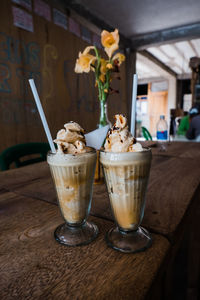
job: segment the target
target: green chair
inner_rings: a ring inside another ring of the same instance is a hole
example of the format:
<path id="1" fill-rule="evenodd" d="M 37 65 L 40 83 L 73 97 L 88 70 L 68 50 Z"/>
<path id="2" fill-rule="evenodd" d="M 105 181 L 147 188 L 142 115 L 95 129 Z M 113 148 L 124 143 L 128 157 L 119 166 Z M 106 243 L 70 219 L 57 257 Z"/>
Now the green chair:
<path id="1" fill-rule="evenodd" d="M 16 167 L 17 168 L 31 164 L 43 161 L 45 161 L 47 153 L 50 149 L 49 144 L 47 143 L 26 143 L 24 144 L 18 144 L 13 146 L 6 149 L 0 153 L 0 171 L 4 171 L 9 169 L 11 164 L 14 163 Z M 37 157 L 28 157 L 29 155 L 35 156 Z"/>
<path id="2" fill-rule="evenodd" d="M 152 142 L 152 137 L 150 133 L 147 129 L 146 127 L 141 127 L 142 129 L 142 133 L 145 139 L 147 140 L 151 140 Z"/>

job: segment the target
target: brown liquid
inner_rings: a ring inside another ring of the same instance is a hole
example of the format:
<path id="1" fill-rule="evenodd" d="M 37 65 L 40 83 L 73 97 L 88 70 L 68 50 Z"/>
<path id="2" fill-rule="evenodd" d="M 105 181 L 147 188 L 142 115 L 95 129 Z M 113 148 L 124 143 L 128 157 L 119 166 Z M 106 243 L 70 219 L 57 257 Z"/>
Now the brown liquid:
<path id="1" fill-rule="evenodd" d="M 121 228 L 128 230 L 132 230 L 136 229 L 141 222 L 143 217 L 145 200 L 145 195 L 149 174 L 151 158 L 151 155 L 147 155 L 150 153 L 145 153 L 146 157 L 142 159 L 142 153 L 123 153 L 124 160 L 122 159 L 118 160 L 121 154 L 122 153 L 117 154 L 113 160 L 110 153 L 109 154 L 104 152 L 101 156 L 101 163 L 103 164 L 110 201 L 113 213 L 116 221 Z"/>
<path id="2" fill-rule="evenodd" d="M 48 161 L 54 181 L 61 211 L 64 218 L 68 223 L 82 223 L 87 216 L 90 208 L 90 204 L 92 195 L 92 186 L 93 182 L 95 165 L 96 161 L 96 153 L 79 154 L 79 157 L 76 161 L 76 157 L 72 156 L 72 160 L 68 159 L 56 165 L 53 160 Z"/>

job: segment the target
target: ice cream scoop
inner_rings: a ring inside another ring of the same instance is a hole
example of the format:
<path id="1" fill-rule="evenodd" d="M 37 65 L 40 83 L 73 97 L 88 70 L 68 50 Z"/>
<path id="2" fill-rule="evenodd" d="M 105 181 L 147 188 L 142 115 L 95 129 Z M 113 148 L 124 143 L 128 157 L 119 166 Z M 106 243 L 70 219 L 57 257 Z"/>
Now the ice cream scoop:
<path id="1" fill-rule="evenodd" d="M 128 129 L 127 120 L 127 119 L 124 115 L 120 114 L 116 114 L 115 117 L 115 122 L 113 127 L 109 130 L 107 135 L 106 140 L 104 147 L 106 152 L 138 152 L 143 150 L 143 149 L 141 145 L 142 144 L 136 143 L 136 139 L 132 136 Z"/>
<path id="2" fill-rule="evenodd" d="M 58 148 L 57 153 L 70 154 L 85 153 L 86 151 L 86 142 L 84 134 L 84 129 L 77 123 L 72 121 L 64 125 L 65 129 L 62 129 L 58 131 L 56 139 L 53 141 L 57 144 Z"/>

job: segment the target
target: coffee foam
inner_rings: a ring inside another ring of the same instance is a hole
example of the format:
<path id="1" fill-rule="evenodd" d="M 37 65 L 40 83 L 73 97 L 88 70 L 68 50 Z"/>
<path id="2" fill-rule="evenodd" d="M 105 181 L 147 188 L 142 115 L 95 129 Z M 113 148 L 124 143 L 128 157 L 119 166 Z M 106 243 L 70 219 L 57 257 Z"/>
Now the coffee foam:
<path id="1" fill-rule="evenodd" d="M 149 157 L 151 157 L 151 152 L 150 148 L 143 148 L 143 150 L 142 151 L 134 152 L 108 152 L 101 150 L 100 153 L 100 162 L 103 164 L 115 165 L 119 165 L 123 164 L 128 165 L 131 163 L 140 164 L 141 162 L 145 162 L 149 160 Z"/>
<path id="2" fill-rule="evenodd" d="M 71 154 L 67 154 L 61 153 L 59 152 L 55 154 L 53 153 L 49 153 L 49 155 L 47 157 L 47 162 L 51 165 L 64 166 L 84 163 L 86 159 L 91 160 L 93 156 L 91 158 L 91 153 L 93 153 L 95 157 L 96 156 L 96 152 L 93 148 L 89 147 L 86 147 L 86 152 L 84 153 Z"/>

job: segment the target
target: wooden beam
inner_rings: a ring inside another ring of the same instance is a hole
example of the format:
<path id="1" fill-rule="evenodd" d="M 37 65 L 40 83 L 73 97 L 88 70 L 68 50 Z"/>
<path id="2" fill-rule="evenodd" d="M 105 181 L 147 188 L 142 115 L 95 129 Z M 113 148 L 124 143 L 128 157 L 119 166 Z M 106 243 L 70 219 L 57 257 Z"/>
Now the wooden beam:
<path id="1" fill-rule="evenodd" d="M 177 27 L 168 29 L 163 29 L 165 30 L 145 34 L 134 36 L 131 37 L 132 43 L 132 49 L 144 49 L 148 47 L 157 44 L 155 45 L 163 44 L 167 42 L 172 41 L 185 40 L 193 38 L 199 38 L 200 34 L 200 23 L 196 23 L 194 24 L 190 24 Z"/>
<path id="2" fill-rule="evenodd" d="M 188 41 L 188 42 L 190 46 L 194 52 L 196 57 L 200 56 L 198 54 L 198 53 L 195 48 L 191 42 L 192 41 Z"/>
<path id="3" fill-rule="evenodd" d="M 191 79 L 192 78 L 192 74 L 190 73 L 186 73 L 184 74 L 179 74 L 177 77 L 178 81 L 179 80 Z"/>
<path id="4" fill-rule="evenodd" d="M 146 77 L 148 78 L 138 79 L 138 84 L 147 84 L 153 82 L 164 81 L 167 79 L 163 77 Z"/>
<path id="5" fill-rule="evenodd" d="M 176 73 L 166 65 L 162 62 L 159 60 L 154 56 L 152 54 L 145 50 L 141 50 L 137 52 L 140 53 L 142 55 L 146 57 L 152 61 L 163 69 L 170 74 L 175 77 L 177 77 L 177 73 Z"/>
<path id="6" fill-rule="evenodd" d="M 183 59 L 185 60 L 185 58 L 177 47 L 174 46 L 176 45 L 171 45 L 171 47 L 175 48 L 175 49 L 179 54 L 182 58 Z M 168 54 L 166 50 L 166 52 L 161 49 L 161 47 L 159 47 L 159 51 L 163 54 L 168 57 L 169 61 L 171 58 Z M 177 65 L 176 61 L 173 61 L 173 65 L 177 67 L 181 72 L 183 72 L 182 68 L 178 63 Z M 148 52 L 148 49 L 147 50 Z"/>

